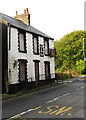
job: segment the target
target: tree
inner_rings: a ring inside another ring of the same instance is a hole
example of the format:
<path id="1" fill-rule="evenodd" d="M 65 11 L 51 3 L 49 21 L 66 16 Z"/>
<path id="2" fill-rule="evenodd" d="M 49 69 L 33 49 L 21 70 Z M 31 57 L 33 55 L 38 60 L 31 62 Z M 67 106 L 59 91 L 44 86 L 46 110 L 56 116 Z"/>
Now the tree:
<path id="1" fill-rule="evenodd" d="M 80 65 L 79 62 L 81 63 L 80 59 L 81 60 L 83 61 L 83 38 L 85 38 L 86 36 L 86 31 L 78 30 L 80 31 L 74 31 L 64 36 L 59 41 L 55 41 L 54 44 L 56 51 L 55 67 L 57 72 L 70 71 L 75 70 L 73 69 L 77 69 L 77 72 L 79 67 L 78 66 Z M 81 71 L 82 73 L 82 69 L 81 67 Z"/>

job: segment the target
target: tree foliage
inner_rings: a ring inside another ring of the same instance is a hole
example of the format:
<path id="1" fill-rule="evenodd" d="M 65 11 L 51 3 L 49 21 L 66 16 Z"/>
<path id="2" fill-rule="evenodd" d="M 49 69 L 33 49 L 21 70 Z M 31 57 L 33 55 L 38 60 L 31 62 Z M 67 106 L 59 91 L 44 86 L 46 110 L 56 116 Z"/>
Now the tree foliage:
<path id="1" fill-rule="evenodd" d="M 64 36 L 59 41 L 55 41 L 54 44 L 56 51 L 55 67 L 57 72 L 70 71 L 71 71 L 75 69 L 77 69 L 78 72 L 82 72 L 83 68 L 84 69 L 82 64 L 84 64 L 83 61 L 83 38 L 85 38 L 86 36 L 86 32 L 81 30 L 77 31 L 74 31 Z M 79 67 L 80 66 L 82 67 Z"/>

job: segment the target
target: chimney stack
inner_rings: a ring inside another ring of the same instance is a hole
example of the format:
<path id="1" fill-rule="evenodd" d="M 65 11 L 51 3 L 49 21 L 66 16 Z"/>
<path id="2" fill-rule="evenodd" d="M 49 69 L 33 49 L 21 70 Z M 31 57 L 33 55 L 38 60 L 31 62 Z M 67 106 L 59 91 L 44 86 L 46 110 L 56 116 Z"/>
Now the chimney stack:
<path id="1" fill-rule="evenodd" d="M 27 7 L 25 10 L 24 8 L 24 13 L 19 15 L 18 16 L 18 11 L 16 11 L 16 16 L 13 17 L 23 22 L 28 25 L 30 25 L 30 15 L 28 11 L 29 11 Z"/>

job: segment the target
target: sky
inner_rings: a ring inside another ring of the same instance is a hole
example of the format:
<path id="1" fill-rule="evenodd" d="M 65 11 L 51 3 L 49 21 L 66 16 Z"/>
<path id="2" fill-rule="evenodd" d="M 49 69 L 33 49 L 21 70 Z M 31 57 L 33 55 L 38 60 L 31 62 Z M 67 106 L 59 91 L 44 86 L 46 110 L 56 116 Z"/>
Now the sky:
<path id="1" fill-rule="evenodd" d="M 84 28 L 84 4 L 85 0 L 3 0 L 1 1 L 0 2 L 0 12 L 13 17 L 16 15 L 16 11 L 18 11 L 19 14 L 21 14 L 23 13 L 25 8 L 28 8 L 31 17 L 30 21 L 32 26 L 38 29 L 51 37 L 55 38 L 54 39 L 54 40 L 58 40 L 64 36 L 65 35 L 73 31 L 78 30 L 83 30 Z"/>

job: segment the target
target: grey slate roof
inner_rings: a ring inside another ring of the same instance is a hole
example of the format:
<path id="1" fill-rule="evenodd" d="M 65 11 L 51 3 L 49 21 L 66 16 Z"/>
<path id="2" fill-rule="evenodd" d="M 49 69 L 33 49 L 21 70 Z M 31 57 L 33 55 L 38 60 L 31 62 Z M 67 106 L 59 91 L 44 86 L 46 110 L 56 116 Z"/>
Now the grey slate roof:
<path id="1" fill-rule="evenodd" d="M 16 19 L 6 15 L 2 13 L 0 13 L 0 17 L 4 20 L 6 21 L 11 25 L 24 30 L 28 31 L 28 32 L 37 34 L 41 36 L 46 37 L 53 40 L 54 39 L 44 33 L 35 28 L 30 25 L 27 25 L 21 21 L 20 21 Z"/>

